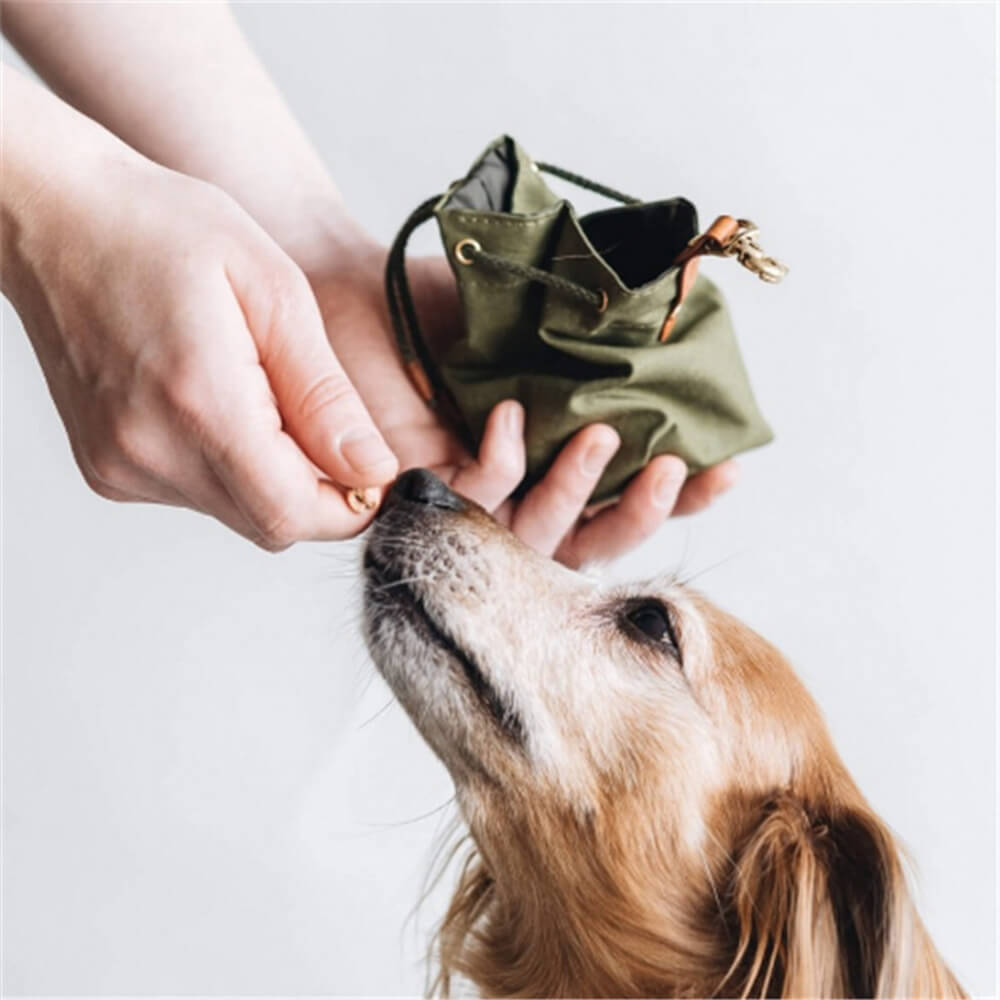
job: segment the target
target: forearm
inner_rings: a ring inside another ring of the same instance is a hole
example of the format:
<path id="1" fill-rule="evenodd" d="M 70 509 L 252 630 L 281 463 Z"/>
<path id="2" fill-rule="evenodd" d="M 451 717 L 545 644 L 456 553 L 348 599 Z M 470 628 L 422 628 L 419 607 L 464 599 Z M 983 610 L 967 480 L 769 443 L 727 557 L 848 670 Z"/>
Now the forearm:
<path id="1" fill-rule="evenodd" d="M 97 4 L 44 4 L 3 2 L 4 33 L 55 92 L 148 157 L 168 167 L 208 181 L 228 192 L 308 271 L 339 246 L 368 242 L 359 227 L 350 219 L 331 177 L 242 35 L 227 7 L 217 5 Z"/>

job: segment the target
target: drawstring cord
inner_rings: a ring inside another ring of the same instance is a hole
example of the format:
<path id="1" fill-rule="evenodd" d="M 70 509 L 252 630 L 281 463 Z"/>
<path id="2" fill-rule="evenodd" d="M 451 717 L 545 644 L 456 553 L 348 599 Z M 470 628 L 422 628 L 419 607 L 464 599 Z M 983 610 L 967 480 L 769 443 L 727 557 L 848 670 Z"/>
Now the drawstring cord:
<path id="1" fill-rule="evenodd" d="M 589 190 L 615 201 L 625 204 L 640 204 L 641 200 L 589 179 L 583 176 L 555 165 L 543 162 L 535 162 L 534 166 L 539 170 L 567 181 L 583 189 Z"/>
<path id="2" fill-rule="evenodd" d="M 433 216 L 435 207 L 443 196 L 437 195 L 420 204 L 408 218 L 394 240 L 387 258 L 385 276 L 385 288 L 390 318 L 402 360 L 420 394 L 430 406 L 435 407 L 439 399 L 449 397 L 422 335 L 406 272 L 405 255 L 408 242 L 414 231 Z M 490 269 L 540 284 L 604 313 L 608 303 L 607 293 L 602 290 L 594 290 L 574 281 L 484 250 L 476 240 L 464 239 L 455 246 L 454 253 L 459 263 L 465 266 L 480 264 Z M 532 167 L 624 204 L 638 204 L 640 200 L 577 174 L 548 163 L 535 162 Z"/>
<path id="3" fill-rule="evenodd" d="M 387 258 L 385 274 L 385 289 L 391 323 L 403 363 L 421 395 L 429 405 L 434 406 L 436 398 L 445 390 L 422 336 L 406 272 L 405 261 L 406 246 L 412 233 L 422 224 L 433 217 L 434 208 L 440 199 L 439 195 L 427 200 L 417 207 L 406 221 L 391 246 Z"/>
<path id="4" fill-rule="evenodd" d="M 476 240 L 466 239 L 459 242 L 454 249 L 456 259 L 462 264 L 467 266 L 479 262 L 490 268 L 522 279 L 539 283 L 596 308 L 599 312 L 603 312 L 607 304 L 607 295 L 603 291 L 596 292 L 574 281 L 553 274 L 544 270 L 509 259 L 483 250 Z"/>

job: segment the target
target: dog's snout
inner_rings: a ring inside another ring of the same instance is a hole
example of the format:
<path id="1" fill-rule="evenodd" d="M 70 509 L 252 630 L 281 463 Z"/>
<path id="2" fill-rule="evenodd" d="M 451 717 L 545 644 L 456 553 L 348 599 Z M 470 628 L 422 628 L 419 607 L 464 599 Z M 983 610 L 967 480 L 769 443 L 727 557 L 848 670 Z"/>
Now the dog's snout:
<path id="1" fill-rule="evenodd" d="M 407 471 L 398 478 L 390 491 L 389 498 L 408 501 L 420 505 L 455 511 L 460 511 L 466 508 L 466 502 L 430 471 L 420 468 L 416 468 Z"/>

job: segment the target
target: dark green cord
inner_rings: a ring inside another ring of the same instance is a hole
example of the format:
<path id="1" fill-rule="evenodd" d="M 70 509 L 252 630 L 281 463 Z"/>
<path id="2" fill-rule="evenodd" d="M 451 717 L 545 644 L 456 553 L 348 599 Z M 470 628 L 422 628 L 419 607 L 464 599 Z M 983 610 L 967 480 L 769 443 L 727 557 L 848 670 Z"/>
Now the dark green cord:
<path id="1" fill-rule="evenodd" d="M 535 165 L 539 170 L 558 177 L 584 189 L 589 190 L 625 204 L 639 204 L 641 200 L 591 180 L 583 176 L 552 164 L 535 161 Z"/>
<path id="2" fill-rule="evenodd" d="M 415 230 L 434 215 L 434 210 L 443 195 L 438 195 L 425 201 L 410 215 L 397 235 L 388 253 L 385 275 L 385 289 L 390 317 L 399 352 L 405 364 L 419 363 L 430 382 L 435 399 L 448 395 L 422 334 L 406 273 L 405 256 L 407 243 Z M 463 248 L 463 253 L 471 263 L 478 263 L 525 280 L 539 283 L 597 309 L 603 308 L 607 303 L 606 293 L 595 291 L 567 278 L 491 253 L 471 243 Z M 580 175 L 548 163 L 536 162 L 535 166 L 540 170 L 624 204 L 638 204 L 639 200 Z"/>

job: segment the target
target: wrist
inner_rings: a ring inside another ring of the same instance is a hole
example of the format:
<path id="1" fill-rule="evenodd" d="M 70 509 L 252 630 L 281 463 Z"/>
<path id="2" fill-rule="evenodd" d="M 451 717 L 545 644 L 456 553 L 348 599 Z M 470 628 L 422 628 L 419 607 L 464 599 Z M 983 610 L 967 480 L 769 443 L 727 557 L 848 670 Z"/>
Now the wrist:
<path id="1" fill-rule="evenodd" d="M 380 268 L 386 250 L 348 210 L 339 194 L 335 192 L 301 197 L 284 209 L 282 221 L 268 226 L 268 231 L 302 270 L 315 287 L 340 279 L 364 279 Z"/>
<path id="2" fill-rule="evenodd" d="M 124 170 L 145 163 L 144 159 L 101 128 L 22 75 L 3 66 L 5 135 L 0 163 L 3 178 L 0 206 L 3 233 L 0 290 L 17 306 L 18 290 L 50 259 L 67 250 L 69 221 L 91 202 L 94 191 L 113 183 L 108 179 Z M 56 144 L 61 150 L 71 150 L 71 155 L 55 155 Z"/>

